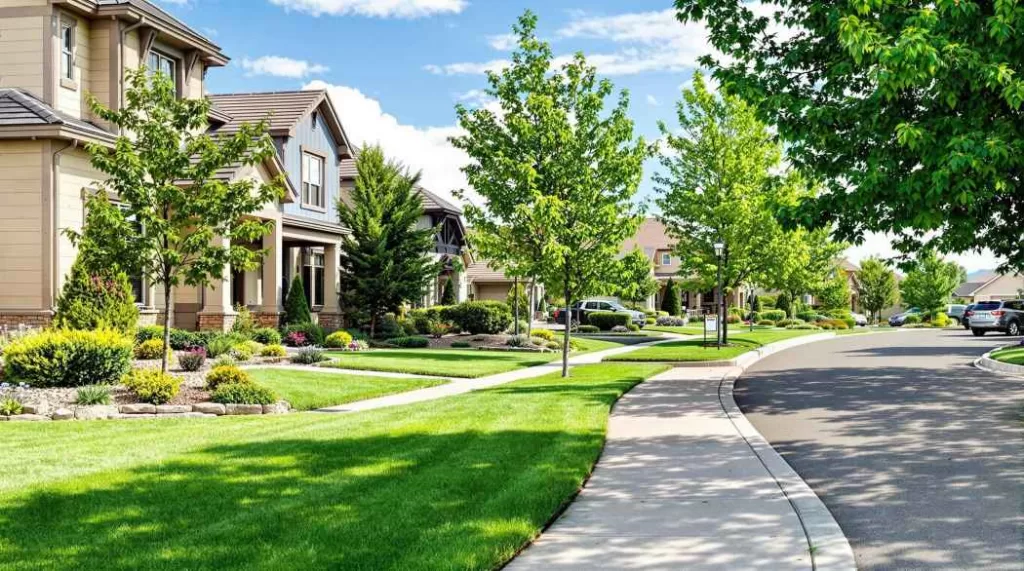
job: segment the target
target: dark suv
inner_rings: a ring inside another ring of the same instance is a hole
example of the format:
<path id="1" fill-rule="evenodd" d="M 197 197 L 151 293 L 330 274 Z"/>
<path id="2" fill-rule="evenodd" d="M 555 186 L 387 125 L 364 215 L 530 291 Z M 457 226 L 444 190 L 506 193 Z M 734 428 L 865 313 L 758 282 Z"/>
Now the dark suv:
<path id="1" fill-rule="evenodd" d="M 988 301 L 978 302 L 974 305 L 969 318 L 970 327 L 974 336 L 981 336 L 990 331 L 999 331 L 1011 336 L 1019 336 L 1024 330 L 1024 300 L 1007 300 L 1003 301 Z"/>

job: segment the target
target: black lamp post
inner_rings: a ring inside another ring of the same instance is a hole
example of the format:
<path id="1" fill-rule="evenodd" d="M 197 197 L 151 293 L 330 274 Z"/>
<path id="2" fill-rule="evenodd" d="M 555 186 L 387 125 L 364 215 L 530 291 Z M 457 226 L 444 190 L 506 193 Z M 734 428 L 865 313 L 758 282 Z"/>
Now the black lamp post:
<path id="1" fill-rule="evenodd" d="M 721 348 L 722 342 L 722 334 L 725 323 L 725 319 L 723 303 L 724 302 L 722 280 L 722 258 L 725 245 L 721 242 L 714 243 L 714 249 L 717 260 L 717 271 L 718 277 L 717 281 L 716 304 L 716 315 L 718 319 L 718 327 L 716 333 L 716 339 L 718 347 Z"/>

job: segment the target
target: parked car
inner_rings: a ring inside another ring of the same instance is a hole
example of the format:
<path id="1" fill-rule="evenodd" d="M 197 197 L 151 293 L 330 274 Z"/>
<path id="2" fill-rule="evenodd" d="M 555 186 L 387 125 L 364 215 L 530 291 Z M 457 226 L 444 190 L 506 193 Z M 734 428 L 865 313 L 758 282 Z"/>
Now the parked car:
<path id="1" fill-rule="evenodd" d="M 976 303 L 970 318 L 970 329 L 975 336 L 981 336 L 990 331 L 999 331 L 1011 336 L 1019 336 L 1024 330 L 1024 300 L 1003 300 L 1001 301 L 989 301 Z"/>
<path id="2" fill-rule="evenodd" d="M 921 316 L 922 312 L 919 308 L 913 307 L 904 312 L 895 314 L 889 318 L 889 325 L 895 327 L 902 326 L 909 315 L 916 315 Z"/>
<path id="3" fill-rule="evenodd" d="M 582 324 L 588 324 L 587 314 L 598 312 L 625 312 L 630 314 L 632 323 L 643 329 L 646 324 L 646 316 L 643 312 L 629 309 L 617 302 L 606 300 L 583 300 L 571 305 L 572 321 Z M 555 323 L 564 324 L 566 311 L 563 307 L 555 310 L 554 319 Z"/>
<path id="4" fill-rule="evenodd" d="M 855 325 L 860 326 L 867 326 L 868 322 L 867 316 L 855 312 L 851 312 L 851 315 L 855 322 Z"/>
<path id="5" fill-rule="evenodd" d="M 949 304 L 946 308 L 946 313 L 949 318 L 956 323 L 959 324 L 963 321 L 963 317 L 967 306 L 962 304 Z"/>
<path id="6" fill-rule="evenodd" d="M 960 323 L 965 329 L 970 330 L 970 318 L 976 306 L 975 304 L 970 304 L 965 307 L 963 315 Z"/>

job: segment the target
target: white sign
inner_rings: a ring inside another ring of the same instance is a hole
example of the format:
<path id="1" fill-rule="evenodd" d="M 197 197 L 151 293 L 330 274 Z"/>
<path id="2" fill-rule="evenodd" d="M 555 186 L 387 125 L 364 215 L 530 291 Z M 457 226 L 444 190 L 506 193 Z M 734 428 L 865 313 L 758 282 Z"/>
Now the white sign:
<path id="1" fill-rule="evenodd" d="M 705 329 L 709 332 L 713 332 L 718 330 L 718 320 L 717 316 L 709 316 L 705 318 Z"/>

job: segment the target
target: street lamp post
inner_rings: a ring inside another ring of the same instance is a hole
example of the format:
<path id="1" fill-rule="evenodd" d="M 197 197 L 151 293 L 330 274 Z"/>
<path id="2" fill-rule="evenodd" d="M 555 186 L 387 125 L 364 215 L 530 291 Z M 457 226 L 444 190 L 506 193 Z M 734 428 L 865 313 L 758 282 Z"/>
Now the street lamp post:
<path id="1" fill-rule="evenodd" d="M 717 346 L 721 349 L 722 341 L 722 335 L 725 324 L 725 314 L 723 306 L 722 275 L 722 258 L 725 245 L 721 242 L 714 243 L 714 249 L 717 260 L 717 271 L 718 277 L 717 281 L 716 302 L 716 314 L 718 318 L 718 328 L 716 335 Z"/>

